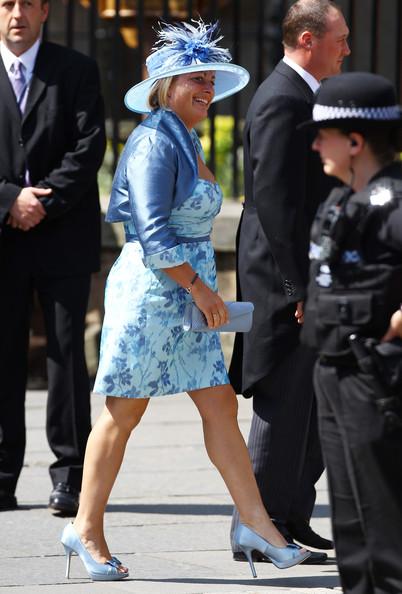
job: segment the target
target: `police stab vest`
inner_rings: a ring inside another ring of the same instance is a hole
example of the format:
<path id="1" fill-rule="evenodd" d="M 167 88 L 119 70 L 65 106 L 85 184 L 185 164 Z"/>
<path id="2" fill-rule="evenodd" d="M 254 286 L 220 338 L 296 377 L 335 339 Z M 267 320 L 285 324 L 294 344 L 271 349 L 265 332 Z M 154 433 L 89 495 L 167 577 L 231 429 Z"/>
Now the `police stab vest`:
<path id="1" fill-rule="evenodd" d="M 348 337 L 353 334 L 380 339 L 387 330 L 392 313 L 399 308 L 402 297 L 402 260 L 401 253 L 377 242 L 375 258 L 368 256 L 367 242 L 377 241 L 379 216 L 386 223 L 387 216 L 402 199 L 402 179 L 401 168 L 396 164 L 396 178 L 387 176 L 377 177 L 363 191 L 353 194 L 349 188 L 336 188 L 319 211 L 312 229 L 310 253 L 311 262 L 308 295 L 301 338 L 304 343 L 318 350 L 321 355 L 330 356 L 348 355 L 350 351 Z"/>

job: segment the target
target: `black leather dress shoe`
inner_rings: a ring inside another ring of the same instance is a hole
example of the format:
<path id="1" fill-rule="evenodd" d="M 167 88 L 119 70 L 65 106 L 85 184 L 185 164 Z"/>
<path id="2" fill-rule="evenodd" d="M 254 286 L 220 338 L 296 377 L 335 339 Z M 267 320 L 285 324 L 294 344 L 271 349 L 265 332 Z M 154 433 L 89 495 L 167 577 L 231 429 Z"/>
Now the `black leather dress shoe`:
<path id="1" fill-rule="evenodd" d="M 5 492 L 0 491 L 0 511 L 11 511 L 17 509 L 18 506 L 16 497 L 12 494 Z"/>
<path id="2" fill-rule="evenodd" d="M 326 562 L 328 558 L 327 554 L 313 551 L 311 551 L 311 555 L 301 563 L 304 564 L 322 564 Z M 252 558 L 254 562 L 262 562 L 271 563 L 271 560 L 263 555 L 258 551 L 254 550 L 252 553 Z M 239 551 L 233 553 L 233 559 L 240 562 L 247 561 L 247 560 L 243 552 Z"/>
<path id="3" fill-rule="evenodd" d="M 311 526 L 306 522 L 303 521 L 299 522 L 293 522 L 289 521 L 287 524 L 287 528 L 292 538 L 296 540 L 300 543 L 309 547 L 312 547 L 317 549 L 330 550 L 334 548 L 334 544 L 332 540 L 326 539 L 322 537 L 318 534 L 312 530 Z"/>
<path id="4" fill-rule="evenodd" d="M 77 512 L 79 503 L 79 492 L 74 488 L 65 483 L 57 483 L 50 495 L 48 507 L 56 511 L 65 516 L 75 516 Z"/>

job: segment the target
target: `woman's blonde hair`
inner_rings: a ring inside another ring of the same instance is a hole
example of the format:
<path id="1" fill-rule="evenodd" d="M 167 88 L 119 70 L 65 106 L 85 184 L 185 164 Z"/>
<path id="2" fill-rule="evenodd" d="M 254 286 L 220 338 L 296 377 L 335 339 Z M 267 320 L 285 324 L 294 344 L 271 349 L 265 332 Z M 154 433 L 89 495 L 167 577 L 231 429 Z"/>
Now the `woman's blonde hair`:
<path id="1" fill-rule="evenodd" d="M 148 98 L 148 103 L 149 107 L 153 110 L 159 108 L 168 108 L 168 92 L 172 82 L 175 77 L 173 76 L 159 79 L 152 85 Z"/>

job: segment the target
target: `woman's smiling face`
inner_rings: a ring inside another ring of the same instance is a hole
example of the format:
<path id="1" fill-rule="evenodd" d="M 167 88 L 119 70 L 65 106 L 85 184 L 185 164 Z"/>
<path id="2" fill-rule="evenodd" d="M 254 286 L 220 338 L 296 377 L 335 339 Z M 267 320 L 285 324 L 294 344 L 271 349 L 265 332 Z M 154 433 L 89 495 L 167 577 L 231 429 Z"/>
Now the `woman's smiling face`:
<path id="1" fill-rule="evenodd" d="M 202 71 L 179 75 L 173 80 L 168 93 L 168 102 L 169 108 L 179 116 L 188 129 L 192 129 L 194 126 L 207 117 L 209 107 L 214 97 L 215 71 Z"/>

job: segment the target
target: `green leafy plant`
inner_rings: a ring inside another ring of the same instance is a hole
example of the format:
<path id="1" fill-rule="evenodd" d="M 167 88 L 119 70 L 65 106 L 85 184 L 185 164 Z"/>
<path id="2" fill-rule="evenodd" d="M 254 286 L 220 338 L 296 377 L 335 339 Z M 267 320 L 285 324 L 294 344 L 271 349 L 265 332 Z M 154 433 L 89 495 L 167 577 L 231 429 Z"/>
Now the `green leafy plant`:
<path id="1" fill-rule="evenodd" d="M 221 187 L 225 198 L 234 198 L 233 193 L 233 153 L 234 131 L 235 120 L 231 115 L 217 115 L 215 119 L 215 176 Z M 210 157 L 211 137 L 211 125 L 210 120 L 205 120 L 201 125 L 199 129 L 200 138 L 207 162 L 208 162 Z M 243 192 L 243 170 L 242 147 L 237 148 L 238 174 L 238 190 L 241 195 Z"/>

